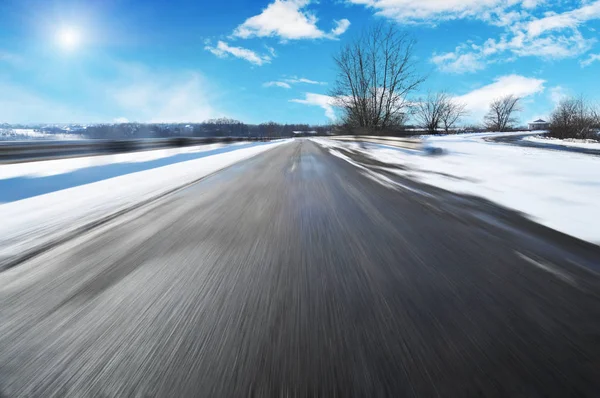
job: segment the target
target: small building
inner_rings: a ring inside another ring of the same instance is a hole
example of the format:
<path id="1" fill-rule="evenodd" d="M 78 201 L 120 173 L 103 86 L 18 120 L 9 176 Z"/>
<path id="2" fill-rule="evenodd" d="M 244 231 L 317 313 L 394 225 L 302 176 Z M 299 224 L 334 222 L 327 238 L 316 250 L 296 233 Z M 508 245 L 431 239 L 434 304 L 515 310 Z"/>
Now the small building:
<path id="1" fill-rule="evenodd" d="M 545 121 L 546 120 L 539 119 L 535 121 L 530 123 L 529 124 L 529 129 L 530 131 L 541 130 L 545 130 L 549 129 L 550 125 L 551 124 Z"/>

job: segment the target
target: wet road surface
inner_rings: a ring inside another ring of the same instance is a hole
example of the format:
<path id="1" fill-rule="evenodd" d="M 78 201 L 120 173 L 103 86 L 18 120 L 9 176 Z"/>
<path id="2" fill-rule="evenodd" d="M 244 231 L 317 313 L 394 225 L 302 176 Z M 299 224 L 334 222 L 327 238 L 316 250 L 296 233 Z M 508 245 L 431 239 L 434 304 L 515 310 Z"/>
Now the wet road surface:
<path id="1" fill-rule="evenodd" d="M 357 167 L 306 140 L 295 140 L 219 173 L 187 189 L 157 201 L 0 273 L 0 394 L 4 397 L 124 397 L 304 397 L 308 396 L 371 397 L 555 397 L 600 395 L 600 285 L 597 271 L 600 249 L 534 224 L 517 214 L 479 199 L 455 195 L 383 173 L 377 163 L 350 153 L 344 154 L 363 166 Z"/>

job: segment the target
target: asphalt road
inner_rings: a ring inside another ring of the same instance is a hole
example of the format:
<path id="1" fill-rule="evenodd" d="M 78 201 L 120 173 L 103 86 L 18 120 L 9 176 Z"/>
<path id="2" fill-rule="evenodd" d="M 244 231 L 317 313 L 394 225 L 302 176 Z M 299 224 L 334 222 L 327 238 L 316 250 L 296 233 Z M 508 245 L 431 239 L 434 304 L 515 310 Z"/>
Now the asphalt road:
<path id="1" fill-rule="evenodd" d="M 532 148 L 537 148 L 549 150 L 556 150 L 568 152 L 580 153 L 600 156 L 600 149 L 587 148 L 583 147 L 577 147 L 554 144 L 550 142 L 548 143 L 542 143 L 524 140 L 522 139 L 532 134 L 526 134 L 522 135 L 514 135 L 490 137 L 490 141 Z"/>
<path id="2" fill-rule="evenodd" d="M 517 214 L 487 202 L 426 187 L 382 172 L 375 162 L 346 153 L 363 166 L 359 168 L 306 140 L 296 140 L 217 174 L 185 190 L 130 213 L 0 274 L 0 390 L 2 397 L 272 397 L 596 397 L 600 395 L 600 280 L 597 273 L 600 249 L 536 225 Z"/>

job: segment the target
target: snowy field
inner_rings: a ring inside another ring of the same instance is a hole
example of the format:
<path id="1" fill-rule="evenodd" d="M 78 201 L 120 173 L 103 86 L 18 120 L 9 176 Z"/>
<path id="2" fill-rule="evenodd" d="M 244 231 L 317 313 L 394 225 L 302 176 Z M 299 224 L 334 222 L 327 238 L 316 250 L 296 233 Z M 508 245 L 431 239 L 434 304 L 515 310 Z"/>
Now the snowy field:
<path id="1" fill-rule="evenodd" d="M 0 129 L 0 141 L 16 141 L 39 140 L 77 140 L 85 138 L 81 135 L 77 134 L 66 134 L 62 133 L 56 134 L 47 133 L 30 129 Z"/>
<path id="2" fill-rule="evenodd" d="M 151 169 L 230 151 L 252 145 L 249 141 L 230 144 L 213 144 L 126 153 L 60 159 L 0 165 L 0 204 L 22 199 L 76 186 L 87 184 L 123 175 Z"/>
<path id="3" fill-rule="evenodd" d="M 548 137 L 538 136 L 531 136 L 529 137 L 524 137 L 523 140 L 537 143 L 546 144 L 560 145 L 564 146 L 584 148 L 593 149 L 600 149 L 600 141 L 580 139 L 560 139 Z"/>
<path id="4" fill-rule="evenodd" d="M 386 163 L 406 166 L 407 170 L 388 169 L 398 174 L 451 191 L 479 196 L 526 214 L 532 219 L 551 228 L 593 243 L 600 243 L 600 228 L 597 223 L 600 218 L 600 207 L 598 203 L 600 196 L 600 157 L 583 154 L 554 151 L 489 142 L 483 139 L 500 134 L 488 133 L 424 137 L 426 145 L 443 149 L 446 154 L 439 156 L 427 155 L 421 152 L 368 144 L 364 148 L 354 143 L 342 143 L 329 140 L 314 139 L 326 146 L 341 146 L 361 152 Z"/>
<path id="5" fill-rule="evenodd" d="M 287 142 L 287 140 L 268 143 L 243 143 L 231 145 L 220 144 L 113 155 L 36 162 L 5 165 L 0 166 L 0 260 L 16 255 L 53 239 L 58 235 L 67 233 L 96 220 L 115 213 L 199 179 L 221 169 Z"/>

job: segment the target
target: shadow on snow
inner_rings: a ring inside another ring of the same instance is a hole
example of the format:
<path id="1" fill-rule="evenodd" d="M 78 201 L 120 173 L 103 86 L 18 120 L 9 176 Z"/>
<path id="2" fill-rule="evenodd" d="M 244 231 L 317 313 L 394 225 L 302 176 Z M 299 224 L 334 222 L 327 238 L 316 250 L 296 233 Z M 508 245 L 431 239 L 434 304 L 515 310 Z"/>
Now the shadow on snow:
<path id="1" fill-rule="evenodd" d="M 131 163 L 115 163 L 103 165 L 86 167 L 62 174 L 37 177 L 18 177 L 0 180 L 0 203 L 8 203 L 53 192 L 100 181 L 124 175 L 157 168 L 169 165 L 229 152 L 254 146 L 263 145 L 268 143 L 250 143 L 243 145 L 233 145 L 206 151 L 190 153 L 184 153 L 153 160 Z"/>

